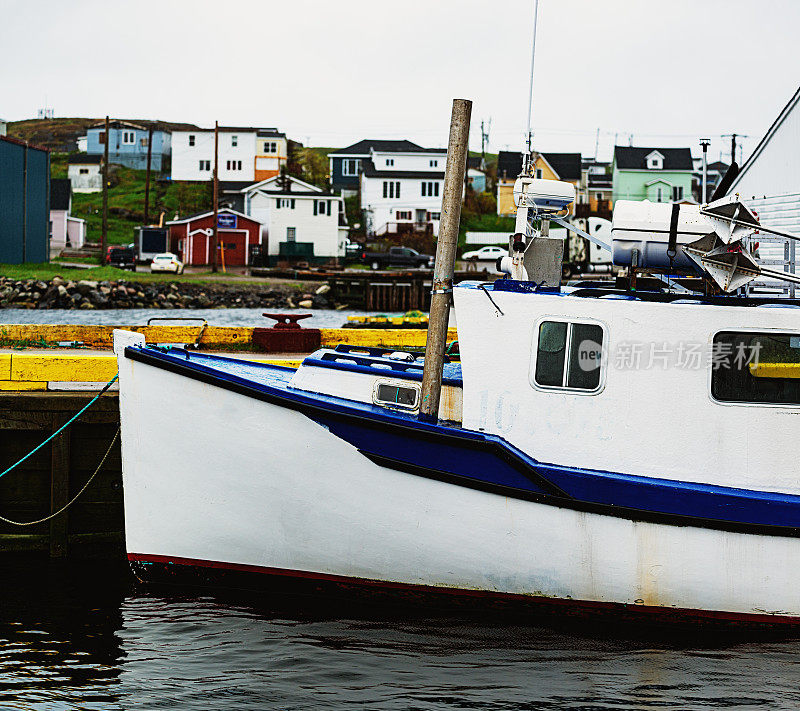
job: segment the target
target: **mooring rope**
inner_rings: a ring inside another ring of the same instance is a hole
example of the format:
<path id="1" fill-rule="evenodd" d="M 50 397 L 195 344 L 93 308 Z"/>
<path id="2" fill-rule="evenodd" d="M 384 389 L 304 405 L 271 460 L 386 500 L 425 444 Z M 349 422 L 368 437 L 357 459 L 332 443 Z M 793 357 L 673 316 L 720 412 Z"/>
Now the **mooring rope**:
<path id="1" fill-rule="evenodd" d="M 0 473 L 0 478 L 20 465 L 61 433 L 74 422 L 100 398 L 117 380 L 119 376 L 118 372 L 101 390 L 93 399 L 60 428 L 53 433 L 39 445 L 15 463 Z"/>
<path id="2" fill-rule="evenodd" d="M 108 448 L 102 458 L 98 466 L 77 494 L 65 505 L 57 511 L 43 518 L 32 521 L 24 522 L 19 522 L 0 516 L 0 521 L 17 526 L 30 526 L 46 522 L 56 517 L 65 511 L 80 497 L 97 475 L 103 466 L 120 434 L 119 426 Z"/>

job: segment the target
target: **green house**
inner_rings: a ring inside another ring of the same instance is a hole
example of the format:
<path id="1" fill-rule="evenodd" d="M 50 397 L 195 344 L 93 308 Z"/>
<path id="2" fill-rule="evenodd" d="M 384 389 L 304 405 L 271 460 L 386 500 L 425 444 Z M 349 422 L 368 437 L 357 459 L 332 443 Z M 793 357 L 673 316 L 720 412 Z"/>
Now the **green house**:
<path id="1" fill-rule="evenodd" d="M 653 202 L 693 202 L 691 189 L 693 168 L 692 156 L 689 148 L 652 148 L 615 146 L 613 165 L 613 200 L 649 200 Z"/>

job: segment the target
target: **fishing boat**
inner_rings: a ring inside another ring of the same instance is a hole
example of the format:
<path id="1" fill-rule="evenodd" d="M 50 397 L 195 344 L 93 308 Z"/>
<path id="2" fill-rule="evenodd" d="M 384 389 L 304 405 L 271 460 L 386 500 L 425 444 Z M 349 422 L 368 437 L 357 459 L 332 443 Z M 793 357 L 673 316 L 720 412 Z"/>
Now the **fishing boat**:
<path id="1" fill-rule="evenodd" d="M 800 624 L 800 487 L 795 446 L 800 408 L 800 301 L 743 295 L 743 285 L 763 272 L 747 247 L 755 231 L 767 230 L 735 196 L 699 206 L 617 202 L 610 248 L 615 263 L 629 270 L 628 285 L 562 286 L 557 262 L 544 228 L 574 196 L 571 185 L 522 176 L 515 188 L 518 228 L 498 266 L 506 275 L 493 283 L 462 282 L 453 289 L 460 358 L 443 364 L 438 417 L 421 417 L 425 355 L 375 348 L 325 347 L 312 354 L 296 370 L 179 349 L 147 346 L 141 335 L 117 330 L 127 552 L 134 571 L 144 581 L 245 584 L 258 580 L 520 602 L 533 608 L 671 622 L 776 625 Z M 633 288 L 634 276 L 644 270 L 662 280 L 659 287 Z"/>

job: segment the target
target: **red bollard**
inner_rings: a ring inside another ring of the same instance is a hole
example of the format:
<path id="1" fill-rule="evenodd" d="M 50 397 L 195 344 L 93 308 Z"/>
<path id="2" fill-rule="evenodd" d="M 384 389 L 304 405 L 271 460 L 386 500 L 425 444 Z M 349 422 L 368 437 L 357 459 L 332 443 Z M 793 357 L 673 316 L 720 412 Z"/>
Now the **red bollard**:
<path id="1" fill-rule="evenodd" d="M 252 338 L 253 345 L 262 351 L 276 353 L 310 353 L 320 348 L 321 342 L 320 330 L 315 328 L 303 328 L 297 321 L 313 316 L 312 314 L 280 313 L 266 313 L 262 315 L 277 322 L 270 328 L 254 328 Z"/>

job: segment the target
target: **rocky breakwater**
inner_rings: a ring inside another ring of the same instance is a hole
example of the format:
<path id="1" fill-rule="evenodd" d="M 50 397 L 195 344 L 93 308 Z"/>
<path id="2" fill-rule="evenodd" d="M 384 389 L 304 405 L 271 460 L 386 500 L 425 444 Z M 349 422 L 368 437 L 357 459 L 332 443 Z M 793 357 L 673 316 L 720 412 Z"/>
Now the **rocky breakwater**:
<path id="1" fill-rule="evenodd" d="M 48 281 L 30 279 L 18 280 L 0 276 L 0 308 L 37 309 L 197 309 L 220 308 L 259 308 L 282 309 L 336 308 L 326 297 L 330 287 L 323 285 L 310 292 L 294 288 L 256 285 L 202 284 L 167 282 L 144 283 L 132 281 L 97 281 L 89 280 L 71 281 L 56 277 Z"/>

